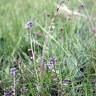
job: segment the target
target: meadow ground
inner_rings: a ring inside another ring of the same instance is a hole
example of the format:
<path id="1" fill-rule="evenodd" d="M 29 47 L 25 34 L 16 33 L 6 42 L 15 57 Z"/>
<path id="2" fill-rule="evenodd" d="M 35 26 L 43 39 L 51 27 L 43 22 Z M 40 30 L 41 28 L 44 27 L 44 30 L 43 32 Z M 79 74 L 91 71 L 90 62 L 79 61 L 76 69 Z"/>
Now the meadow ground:
<path id="1" fill-rule="evenodd" d="M 96 1 L 94 0 L 0 0 L 0 96 L 96 96 Z"/>

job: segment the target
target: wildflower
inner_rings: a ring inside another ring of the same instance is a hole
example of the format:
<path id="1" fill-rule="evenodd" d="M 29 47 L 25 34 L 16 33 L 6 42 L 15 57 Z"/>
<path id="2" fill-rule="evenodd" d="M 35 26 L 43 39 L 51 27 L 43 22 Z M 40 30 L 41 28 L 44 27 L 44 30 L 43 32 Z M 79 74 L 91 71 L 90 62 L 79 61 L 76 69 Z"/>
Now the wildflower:
<path id="1" fill-rule="evenodd" d="M 64 80 L 63 83 L 65 86 L 70 84 L 72 82 L 69 80 Z"/>
<path id="2" fill-rule="evenodd" d="M 11 68 L 11 74 L 14 78 L 16 76 L 17 70 L 15 67 L 13 68 Z"/>
<path id="3" fill-rule="evenodd" d="M 42 57 L 40 60 L 40 64 L 42 64 L 42 65 L 46 64 L 46 60 Z"/>
<path id="4" fill-rule="evenodd" d="M 33 25 L 32 21 L 28 21 L 25 25 L 25 28 L 31 30 L 33 26 Z"/>
<path id="5" fill-rule="evenodd" d="M 13 96 L 12 93 L 14 92 L 10 91 L 9 92 L 5 92 L 4 95 L 5 96 Z"/>
<path id="6" fill-rule="evenodd" d="M 49 62 L 48 67 L 52 72 L 55 72 L 55 65 L 57 61 L 55 57 L 52 57 Z"/>
<path id="7" fill-rule="evenodd" d="M 50 64 L 52 65 L 56 64 L 57 61 L 55 57 L 52 57 L 50 60 Z"/>
<path id="8" fill-rule="evenodd" d="M 28 49 L 30 59 L 33 60 L 34 60 L 34 54 L 32 49 Z"/>

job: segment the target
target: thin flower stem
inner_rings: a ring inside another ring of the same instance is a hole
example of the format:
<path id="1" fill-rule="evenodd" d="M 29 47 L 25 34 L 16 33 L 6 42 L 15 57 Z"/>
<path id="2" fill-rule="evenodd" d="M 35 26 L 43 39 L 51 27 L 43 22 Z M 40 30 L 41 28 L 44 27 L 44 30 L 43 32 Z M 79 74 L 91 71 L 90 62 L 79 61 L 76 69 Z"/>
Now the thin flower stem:
<path id="1" fill-rule="evenodd" d="M 30 38 L 29 36 L 30 41 L 30 45 L 32 50 L 33 55 L 34 59 L 33 57 L 34 61 L 33 59 L 34 68 L 36 75 L 37 81 L 39 81 L 38 74 L 35 63 L 35 58 L 33 50 L 32 39 L 31 30 L 30 30 L 29 34 Z"/>
<path id="2" fill-rule="evenodd" d="M 16 89 L 16 83 L 15 82 L 16 78 L 14 76 L 13 81 L 14 85 L 13 86 L 13 96 L 16 96 L 16 92 L 15 87 Z"/>
<path id="3" fill-rule="evenodd" d="M 51 20 L 48 32 L 50 34 L 52 34 L 53 31 L 51 31 L 52 26 L 57 15 L 57 11 L 56 11 L 52 19 Z M 49 38 L 46 34 L 45 39 L 45 41 L 43 47 L 43 57 L 46 52 L 45 53 L 46 50 L 47 45 L 48 47 L 48 39 L 49 41 L 48 37 Z"/>
<path id="4" fill-rule="evenodd" d="M 28 39 L 30 39 L 30 43 L 32 51 L 33 53 L 32 45 L 32 41 L 31 30 L 30 30 L 29 34 L 30 38 Z"/>
<path id="5" fill-rule="evenodd" d="M 51 30 L 51 29 L 56 18 L 58 14 L 60 8 L 62 4 L 61 2 L 60 5 L 55 12 L 54 15 L 51 20 L 48 31 L 48 34 L 52 34 L 54 32 L 52 31 Z M 42 55 L 44 56 L 46 52 L 46 48 L 49 48 L 47 47 L 48 45 L 49 38 L 47 34 L 45 37 L 45 41 L 43 47 Z"/>

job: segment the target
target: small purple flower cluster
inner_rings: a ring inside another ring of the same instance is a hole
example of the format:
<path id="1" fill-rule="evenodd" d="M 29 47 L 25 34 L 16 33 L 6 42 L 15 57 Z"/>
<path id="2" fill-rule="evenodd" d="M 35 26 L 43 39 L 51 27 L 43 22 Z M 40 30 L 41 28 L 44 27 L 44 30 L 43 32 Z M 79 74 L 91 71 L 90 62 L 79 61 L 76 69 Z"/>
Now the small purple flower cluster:
<path id="1" fill-rule="evenodd" d="M 25 28 L 29 30 L 31 30 L 33 26 L 33 25 L 32 21 L 28 21 L 25 25 Z"/>
<path id="2" fill-rule="evenodd" d="M 40 62 L 41 66 L 42 65 L 46 64 L 46 62 L 45 58 L 41 57 Z"/>
<path id="3" fill-rule="evenodd" d="M 55 70 L 55 65 L 57 62 L 56 58 L 54 57 L 50 58 L 50 60 L 48 66 L 49 69 L 54 72 Z"/>
<path id="4" fill-rule="evenodd" d="M 66 86 L 70 84 L 72 82 L 70 80 L 66 79 L 63 81 L 64 86 L 65 85 Z"/>
<path id="5" fill-rule="evenodd" d="M 14 66 L 14 68 L 11 68 L 11 72 L 10 72 L 13 77 L 15 77 L 17 72 L 17 70 Z"/>
<path id="6" fill-rule="evenodd" d="M 57 62 L 56 58 L 54 57 L 53 56 L 50 60 L 50 64 L 53 65 L 55 65 Z"/>
<path id="7" fill-rule="evenodd" d="M 5 92 L 4 95 L 5 96 L 13 96 L 13 92 L 11 91 L 7 91 L 9 92 Z"/>

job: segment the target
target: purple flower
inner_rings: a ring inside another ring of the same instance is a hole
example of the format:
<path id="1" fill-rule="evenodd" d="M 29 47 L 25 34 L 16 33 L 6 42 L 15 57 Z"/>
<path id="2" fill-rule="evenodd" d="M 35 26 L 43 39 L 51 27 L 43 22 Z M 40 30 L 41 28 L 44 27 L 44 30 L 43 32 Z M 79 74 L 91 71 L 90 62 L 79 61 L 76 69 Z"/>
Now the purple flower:
<path id="1" fill-rule="evenodd" d="M 57 61 L 55 57 L 52 57 L 50 60 L 50 64 L 54 65 L 54 63 L 55 65 Z"/>
<path id="2" fill-rule="evenodd" d="M 5 96 L 13 96 L 12 93 L 14 92 L 10 91 L 9 92 L 5 92 L 4 95 Z"/>
<path id="3" fill-rule="evenodd" d="M 51 71 L 55 72 L 55 65 L 57 62 L 56 58 L 54 57 L 52 57 L 49 62 L 48 67 Z"/>
<path id="4" fill-rule="evenodd" d="M 46 61 L 45 58 L 41 57 L 40 62 L 40 64 L 44 65 L 45 63 L 46 65 Z"/>
<path id="5" fill-rule="evenodd" d="M 15 77 L 17 72 L 17 70 L 14 66 L 14 68 L 11 68 L 11 75 Z"/>
<path id="6" fill-rule="evenodd" d="M 34 60 L 34 54 L 32 49 L 28 49 L 30 59 L 33 60 Z"/>
<path id="7" fill-rule="evenodd" d="M 28 29 L 32 29 L 33 25 L 32 21 L 28 21 L 25 25 L 25 28 Z"/>
<path id="8" fill-rule="evenodd" d="M 64 80 L 63 83 L 65 86 L 70 84 L 72 82 L 69 80 Z"/>

